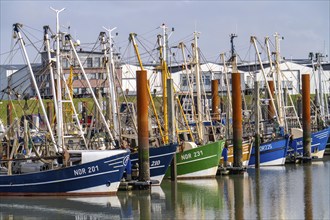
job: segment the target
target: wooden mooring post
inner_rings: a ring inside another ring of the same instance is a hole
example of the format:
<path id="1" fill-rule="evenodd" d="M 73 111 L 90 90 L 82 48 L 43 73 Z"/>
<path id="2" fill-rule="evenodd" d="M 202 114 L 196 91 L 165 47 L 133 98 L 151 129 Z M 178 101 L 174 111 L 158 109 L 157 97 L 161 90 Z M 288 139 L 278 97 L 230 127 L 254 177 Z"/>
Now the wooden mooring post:
<path id="1" fill-rule="evenodd" d="M 259 168 L 260 166 L 260 135 L 259 130 L 260 132 L 259 121 L 259 117 L 260 119 L 259 112 L 259 103 L 260 99 L 259 90 L 259 84 L 256 80 L 254 84 L 255 100 L 255 138 L 254 142 L 255 141 L 254 145 L 255 149 L 255 168 Z M 271 117 L 273 117 L 272 115 Z M 269 115 L 268 116 L 269 118 Z"/>
<path id="2" fill-rule="evenodd" d="M 212 112 L 213 116 L 212 119 L 215 120 L 220 120 L 219 107 L 219 103 L 218 86 L 218 80 L 214 79 L 216 80 L 212 80 L 211 90 L 212 94 Z"/>
<path id="3" fill-rule="evenodd" d="M 136 70 L 137 82 L 137 115 L 138 135 L 138 139 L 139 161 L 139 181 L 144 181 L 142 182 L 150 181 L 149 157 L 149 142 L 148 115 L 149 99 L 148 95 L 147 70 Z"/>
<path id="4" fill-rule="evenodd" d="M 303 107 L 302 111 L 303 131 L 303 156 L 302 160 L 303 162 L 307 162 L 311 161 L 311 119 L 310 98 L 310 74 L 302 74 L 302 103 Z"/>
<path id="5" fill-rule="evenodd" d="M 232 99 L 233 121 L 233 137 L 234 157 L 233 168 L 230 173 L 240 173 L 244 170 L 242 162 L 242 142 L 243 138 L 242 119 L 242 108 L 241 87 L 241 79 L 240 74 L 237 70 L 236 66 L 236 62 L 234 68 L 233 66 L 232 79 Z"/>

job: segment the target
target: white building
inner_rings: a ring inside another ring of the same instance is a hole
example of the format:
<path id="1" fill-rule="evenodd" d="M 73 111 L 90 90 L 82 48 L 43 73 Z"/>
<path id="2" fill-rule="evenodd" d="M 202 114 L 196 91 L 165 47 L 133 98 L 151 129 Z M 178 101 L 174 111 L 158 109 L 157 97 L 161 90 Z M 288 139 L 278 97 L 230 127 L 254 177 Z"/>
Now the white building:
<path id="1" fill-rule="evenodd" d="M 329 93 L 330 86 L 329 82 L 330 76 L 330 63 L 323 63 L 321 69 L 315 64 L 304 62 L 299 63 L 292 61 L 283 61 L 280 65 L 281 80 L 281 84 L 282 88 L 287 88 L 288 94 L 297 94 L 301 93 L 301 74 L 310 74 L 310 80 L 311 84 L 310 89 L 311 94 L 315 94 L 315 91 L 320 89 L 321 86 L 324 93 Z M 260 85 L 261 88 L 265 86 L 265 78 L 259 65 L 253 64 L 248 65 L 242 65 L 238 67 L 240 71 L 244 72 L 245 82 L 247 89 L 252 89 L 255 81 L 255 77 L 257 77 L 257 81 L 261 82 Z M 270 70 L 269 63 L 265 63 L 263 66 L 265 75 L 267 76 L 271 75 Z M 267 80 L 277 80 L 277 72 L 273 73 L 275 78 L 267 77 Z M 275 71 L 273 66 L 273 72 Z"/>

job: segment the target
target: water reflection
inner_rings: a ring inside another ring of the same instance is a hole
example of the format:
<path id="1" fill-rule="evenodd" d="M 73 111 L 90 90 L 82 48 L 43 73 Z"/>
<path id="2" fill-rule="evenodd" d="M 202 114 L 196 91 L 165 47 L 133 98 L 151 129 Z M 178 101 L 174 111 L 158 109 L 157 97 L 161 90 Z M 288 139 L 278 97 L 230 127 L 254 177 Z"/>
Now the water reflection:
<path id="1" fill-rule="evenodd" d="M 261 219 L 262 213 L 262 203 L 260 202 L 262 195 L 260 184 L 260 169 L 255 169 L 255 188 L 256 204 L 256 217 L 257 219 Z"/>
<path id="2" fill-rule="evenodd" d="M 84 219 L 203 219 L 330 219 L 329 211 L 330 159 L 312 164 L 293 164 L 284 166 L 255 169 L 250 169 L 243 175 L 219 176 L 215 179 L 193 180 L 185 180 L 174 183 L 168 180 L 163 181 L 162 186 L 152 187 L 152 191 L 140 191 L 118 192 L 117 196 L 105 197 L 72 197 L 68 198 L 62 197 L 0 197 L 0 219 L 73 219 L 77 220 Z"/>
<path id="3" fill-rule="evenodd" d="M 308 220 L 312 220 L 313 218 L 313 211 L 312 192 L 312 168 L 310 164 L 306 164 L 304 170 L 304 209 L 305 219 Z"/>
<path id="4" fill-rule="evenodd" d="M 210 218 L 215 218 L 218 210 L 223 208 L 223 197 L 218 185 L 217 179 L 207 179 L 205 180 L 181 180 L 176 183 L 172 183 L 167 181 L 163 183 L 161 187 L 164 191 L 166 195 L 166 200 L 172 203 L 167 207 L 174 211 L 171 216 L 166 216 L 168 217 L 180 219 L 194 219 L 198 217 L 203 218 L 209 217 Z"/>
<path id="5" fill-rule="evenodd" d="M 121 207 L 117 196 L 113 196 L 109 197 L 87 197 L 83 198 L 79 197 L 73 197 L 69 198 L 61 197 L 52 197 L 48 198 L 44 197 L 2 197 L 0 200 L 0 219 L 29 219 L 27 218 L 36 219 L 111 219 L 120 219 Z"/>

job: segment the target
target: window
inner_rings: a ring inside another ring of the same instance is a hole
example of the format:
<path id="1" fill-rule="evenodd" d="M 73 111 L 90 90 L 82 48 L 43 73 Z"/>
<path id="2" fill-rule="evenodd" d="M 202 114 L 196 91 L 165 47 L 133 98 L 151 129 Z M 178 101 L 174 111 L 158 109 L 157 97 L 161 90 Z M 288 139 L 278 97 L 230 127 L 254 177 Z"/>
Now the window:
<path id="1" fill-rule="evenodd" d="M 88 76 L 89 79 L 96 79 L 96 73 L 89 73 Z"/>
<path id="2" fill-rule="evenodd" d="M 187 86 L 187 80 L 186 76 L 184 76 L 182 77 L 182 81 L 181 85 L 183 86 Z"/>
<path id="3" fill-rule="evenodd" d="M 202 76 L 204 83 L 204 85 L 210 85 L 211 84 L 210 77 L 211 76 Z"/>
<path id="4" fill-rule="evenodd" d="M 85 88 L 81 88 L 81 94 L 87 94 L 87 89 Z"/>
<path id="5" fill-rule="evenodd" d="M 93 59 L 91 58 L 87 58 L 87 68 L 89 68 L 93 67 Z"/>
<path id="6" fill-rule="evenodd" d="M 94 67 L 100 67 L 100 57 L 95 57 L 94 60 Z"/>
<path id="7" fill-rule="evenodd" d="M 62 67 L 64 68 L 68 68 L 69 67 L 69 63 L 67 59 L 66 58 L 62 58 Z"/>

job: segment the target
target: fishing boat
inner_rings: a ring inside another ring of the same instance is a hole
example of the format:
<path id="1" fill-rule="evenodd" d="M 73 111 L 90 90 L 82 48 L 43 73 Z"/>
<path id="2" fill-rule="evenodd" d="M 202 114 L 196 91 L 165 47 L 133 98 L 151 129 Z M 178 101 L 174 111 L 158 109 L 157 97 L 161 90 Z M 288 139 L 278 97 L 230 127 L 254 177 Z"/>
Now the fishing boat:
<path id="1" fill-rule="evenodd" d="M 159 185 L 161 184 L 166 172 L 168 169 L 175 153 L 178 145 L 176 144 L 171 144 L 167 145 L 158 147 L 153 147 L 149 148 L 149 159 L 150 175 L 150 179 L 154 186 L 155 185 Z M 130 154 L 131 163 L 132 167 L 135 167 L 135 169 L 139 167 L 139 162 L 138 153 L 136 152 Z M 138 177 L 137 173 L 135 176 Z M 134 176 L 131 177 L 134 178 Z"/>
<path id="2" fill-rule="evenodd" d="M 220 159 L 219 166 L 222 167 L 232 166 L 234 159 L 234 149 L 233 145 L 229 145 L 226 150 L 227 150 L 225 154 L 227 155 L 224 155 L 224 151 L 222 154 Z M 242 145 L 242 165 L 243 167 L 247 167 L 249 164 L 249 162 L 251 154 L 252 147 L 252 143 L 248 142 L 244 142 Z M 227 159 L 227 163 L 225 163 L 225 156 Z"/>
<path id="3" fill-rule="evenodd" d="M 315 159 L 322 159 L 324 155 L 327 144 L 327 143 L 329 136 L 330 128 L 327 128 L 316 132 L 311 133 L 311 157 Z M 298 157 L 302 157 L 303 155 L 303 139 L 302 134 L 300 137 L 294 138 L 291 140 L 288 148 L 287 157 L 287 161 L 290 162 L 294 162 Z"/>
<path id="4" fill-rule="evenodd" d="M 284 165 L 286 160 L 287 151 L 289 143 L 289 137 L 287 137 L 282 139 L 274 140 L 260 144 L 260 166 L 267 166 Z M 249 162 L 249 166 L 255 166 L 255 146 L 253 146 L 252 149 L 251 156 Z"/>
<path id="5" fill-rule="evenodd" d="M 51 169 L 52 164 L 42 163 L 38 164 L 40 158 L 36 157 L 28 158 L 23 158 L 19 162 L 17 159 L 13 165 L 19 169 L 13 169 L 13 174 L 0 174 L 0 195 L 83 195 L 112 194 L 117 192 L 119 185 L 121 179 L 129 158 L 129 154 L 124 150 L 108 150 L 110 151 L 86 150 L 81 151 L 75 150 L 67 152 L 71 159 L 68 166 L 61 164 L 54 165 Z M 27 170 L 29 165 L 29 173 Z"/>
<path id="6" fill-rule="evenodd" d="M 194 142 L 186 143 L 185 147 L 183 150 L 176 153 L 176 161 L 177 177 L 178 179 L 201 178 L 206 178 L 215 177 L 217 172 L 221 155 L 225 142 L 224 140 L 221 140 L 198 146 Z M 166 177 L 170 177 L 171 169 L 166 172 Z"/>
<path id="7" fill-rule="evenodd" d="M 206 178 L 215 177 L 217 172 L 222 151 L 225 144 L 225 140 L 216 140 L 213 125 L 209 116 L 210 112 L 204 112 L 202 105 L 202 84 L 203 86 L 202 78 L 200 73 L 199 50 L 197 42 L 198 33 L 194 31 L 194 39 L 193 48 L 194 54 L 192 64 L 194 76 L 189 76 L 188 78 L 196 81 L 196 96 L 193 93 L 193 88 L 190 88 L 190 96 L 187 100 L 191 110 L 192 116 L 195 120 L 190 123 L 187 127 L 191 140 L 182 140 L 181 144 L 176 153 L 176 163 L 177 179 L 195 178 Z M 185 59 L 184 50 L 185 46 L 181 42 L 179 46 L 182 50 L 183 58 Z M 171 170 L 169 169 L 166 174 L 167 178 L 171 175 Z M 208 132 L 213 134 L 213 140 L 210 140 Z M 191 130 L 196 131 L 196 139 L 192 134 Z M 185 118 L 187 113 L 183 113 L 183 118 Z M 185 66 L 187 66 L 185 61 L 184 60 Z M 196 97 L 196 102 L 193 102 Z"/>
<path id="8" fill-rule="evenodd" d="M 59 39 L 63 37 L 59 30 L 58 15 L 64 9 L 55 11 L 57 15 L 56 46 L 57 44 L 56 55 L 57 73 L 60 80 L 56 81 L 57 89 L 57 96 L 54 95 L 53 101 L 57 104 L 55 108 L 56 112 L 57 142 L 56 140 L 46 112 L 32 68 L 25 48 L 25 44 L 20 33 L 21 24 L 14 24 L 14 31 L 21 46 L 24 54 L 31 77 L 32 83 L 37 95 L 37 99 L 42 109 L 47 130 L 48 143 L 43 146 L 36 147 L 32 142 L 29 147 L 26 140 L 26 146 L 20 146 L 16 141 L 19 137 L 19 124 L 17 118 L 5 133 L 1 134 L 0 141 L 8 134 L 5 134 L 13 129 L 15 135 L 13 146 L 9 142 L 0 150 L 6 152 L 5 157 L 1 154 L 0 195 L 87 195 L 112 194 L 117 192 L 124 170 L 129 160 L 129 153 L 125 150 L 97 150 L 83 149 L 73 150 L 68 148 L 64 141 L 62 102 L 62 80 L 65 81 L 61 74 L 60 57 L 60 48 Z M 47 31 L 45 31 L 45 43 L 48 53 L 51 78 L 51 84 L 55 92 L 55 82 L 52 73 L 52 64 L 50 52 L 49 41 Z M 64 36 L 70 44 L 81 68 L 82 66 L 81 62 L 73 45 L 70 35 Z M 28 132 L 26 132 L 26 139 L 32 139 Z M 109 130 L 109 126 L 102 115 L 105 122 L 105 127 Z M 92 89 L 90 87 L 95 102 L 97 101 Z M 78 118 L 76 118 L 78 126 L 81 129 Z M 28 130 L 26 125 L 23 130 Z M 83 71 L 84 76 L 87 79 L 85 72 Z M 71 103 L 72 105 L 72 97 L 70 96 Z M 96 106 L 100 109 L 99 105 Z"/>

